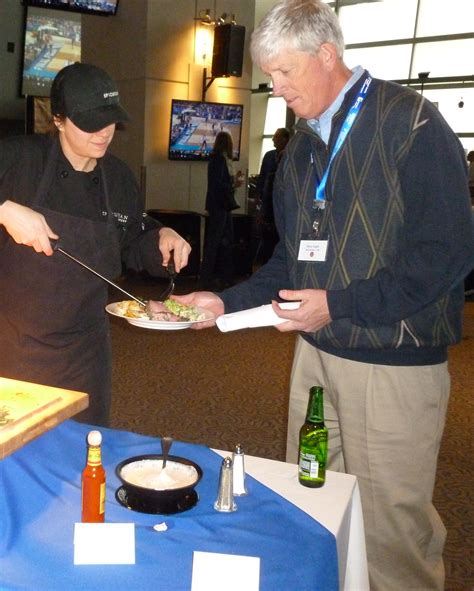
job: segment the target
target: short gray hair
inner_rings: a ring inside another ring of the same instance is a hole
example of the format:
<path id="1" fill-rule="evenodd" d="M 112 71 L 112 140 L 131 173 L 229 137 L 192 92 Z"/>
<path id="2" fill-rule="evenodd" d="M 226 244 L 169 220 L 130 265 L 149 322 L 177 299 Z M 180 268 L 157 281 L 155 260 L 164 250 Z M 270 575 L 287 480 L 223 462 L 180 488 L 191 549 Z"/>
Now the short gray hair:
<path id="1" fill-rule="evenodd" d="M 344 40 L 342 31 L 336 14 L 329 6 L 321 0 L 283 0 L 275 5 L 262 20 L 253 32 L 250 47 L 253 62 L 259 66 L 269 61 L 286 49 L 292 49 L 309 53 L 316 54 L 323 43 L 331 43 L 336 47 L 338 55 L 342 59 L 344 48 Z"/>

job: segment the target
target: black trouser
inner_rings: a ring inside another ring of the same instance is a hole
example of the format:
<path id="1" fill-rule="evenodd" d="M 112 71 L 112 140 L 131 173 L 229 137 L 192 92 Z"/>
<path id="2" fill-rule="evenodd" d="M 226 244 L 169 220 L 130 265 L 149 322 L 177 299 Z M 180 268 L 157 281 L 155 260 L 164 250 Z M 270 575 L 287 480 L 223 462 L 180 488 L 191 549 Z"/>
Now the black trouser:
<path id="1" fill-rule="evenodd" d="M 232 213 L 224 210 L 218 210 L 214 212 L 209 212 L 209 216 L 207 220 L 202 262 L 200 276 L 201 280 L 206 281 L 217 278 L 226 281 L 232 281 L 234 273 L 233 256 L 233 246 L 234 238 Z"/>

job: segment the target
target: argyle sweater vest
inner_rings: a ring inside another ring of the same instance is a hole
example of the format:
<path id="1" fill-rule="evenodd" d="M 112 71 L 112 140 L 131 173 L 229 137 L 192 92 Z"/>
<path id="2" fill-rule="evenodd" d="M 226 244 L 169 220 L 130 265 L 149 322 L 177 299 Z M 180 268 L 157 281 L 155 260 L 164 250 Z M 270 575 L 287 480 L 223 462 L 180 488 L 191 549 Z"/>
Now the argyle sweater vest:
<path id="1" fill-rule="evenodd" d="M 296 134 L 286 148 L 285 157 L 276 180 L 274 197 L 276 222 L 285 245 L 286 259 L 290 282 L 296 289 L 317 288 L 328 290 L 343 290 L 375 275 L 383 269 L 396 268 L 403 245 L 405 218 L 410 193 L 406 189 L 417 178 L 401 180 L 415 140 L 435 120 L 437 133 L 445 134 L 453 148 L 457 151 L 457 139 L 435 107 L 414 91 L 389 82 L 373 79 L 370 91 L 350 132 L 332 164 L 326 188 L 326 202 L 321 231 L 330 237 L 326 263 L 305 264 L 297 260 L 300 241 L 311 229 L 313 218 L 312 204 L 316 187 L 326 168 L 331 150 L 346 114 L 358 90 L 357 84 L 348 93 L 339 112 L 335 115 L 328 148 L 303 119 L 296 126 Z M 366 327 L 354 324 L 350 317 L 335 318 L 330 324 L 312 335 L 304 335 L 311 343 L 325 350 L 443 347 L 458 341 L 461 336 L 463 297 L 462 280 L 446 294 L 422 309 L 396 322 L 380 320 L 375 326 Z M 447 166 L 446 175 L 453 174 Z M 420 170 L 426 170 L 420 160 Z M 436 200 L 436 186 L 433 195 Z"/>

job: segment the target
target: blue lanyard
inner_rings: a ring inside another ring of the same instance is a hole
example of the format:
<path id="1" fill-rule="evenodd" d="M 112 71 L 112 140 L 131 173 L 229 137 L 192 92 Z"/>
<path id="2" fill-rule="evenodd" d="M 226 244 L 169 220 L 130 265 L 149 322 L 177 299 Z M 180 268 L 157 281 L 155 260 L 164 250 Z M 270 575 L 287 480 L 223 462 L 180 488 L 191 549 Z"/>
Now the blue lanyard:
<path id="1" fill-rule="evenodd" d="M 362 104 L 365 98 L 372 80 L 372 79 L 369 75 L 364 81 L 361 87 L 354 103 L 350 109 L 342 126 L 330 157 L 328 165 L 322 178 L 316 189 L 315 197 L 313 203 L 313 208 L 324 209 L 325 205 L 325 189 L 327 182 L 330 167 L 335 157 L 345 140 L 360 110 Z M 311 156 L 311 160 L 313 160 L 312 155 Z"/>

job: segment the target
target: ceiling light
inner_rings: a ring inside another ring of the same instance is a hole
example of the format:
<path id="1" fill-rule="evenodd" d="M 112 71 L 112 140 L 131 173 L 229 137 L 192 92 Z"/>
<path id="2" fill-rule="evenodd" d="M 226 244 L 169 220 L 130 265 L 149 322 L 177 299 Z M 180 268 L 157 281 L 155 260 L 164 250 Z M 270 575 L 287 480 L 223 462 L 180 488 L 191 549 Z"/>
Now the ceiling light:
<path id="1" fill-rule="evenodd" d="M 219 26 L 225 24 L 226 20 L 228 16 L 228 14 L 224 12 L 217 20 L 216 24 Z"/>
<path id="2" fill-rule="evenodd" d="M 199 21 L 202 25 L 206 25 L 210 26 L 215 24 L 214 20 L 211 17 L 211 10 L 209 9 L 204 9 L 206 10 L 201 10 L 198 17 L 193 20 Z"/>

